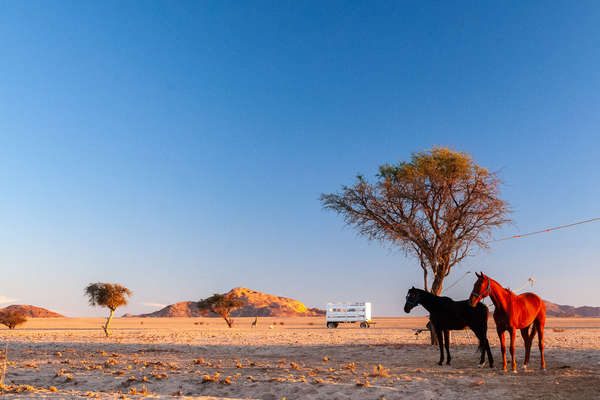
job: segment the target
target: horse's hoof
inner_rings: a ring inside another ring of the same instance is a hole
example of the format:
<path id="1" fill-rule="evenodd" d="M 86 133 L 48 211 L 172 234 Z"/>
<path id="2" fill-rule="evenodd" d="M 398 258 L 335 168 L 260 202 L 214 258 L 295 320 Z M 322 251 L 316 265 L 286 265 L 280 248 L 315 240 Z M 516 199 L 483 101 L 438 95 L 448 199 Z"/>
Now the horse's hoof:
<path id="1" fill-rule="evenodd" d="M 528 365 L 526 364 L 522 366 L 523 371 L 524 370 L 527 370 L 528 369 Z"/>
<path id="2" fill-rule="evenodd" d="M 478 364 L 478 368 L 483 368 L 485 366 L 486 362 L 485 361 L 482 363 Z"/>
<path id="3" fill-rule="evenodd" d="M 442 366 L 443 364 L 443 362 L 441 361 L 437 363 L 439 364 L 438 365 Z"/>
<path id="4" fill-rule="evenodd" d="M 512 372 L 516 374 L 519 372 L 515 369 L 514 368 Z"/>
<path id="5" fill-rule="evenodd" d="M 490 364 L 490 368 L 494 369 L 492 368 L 494 368 L 493 364 Z"/>

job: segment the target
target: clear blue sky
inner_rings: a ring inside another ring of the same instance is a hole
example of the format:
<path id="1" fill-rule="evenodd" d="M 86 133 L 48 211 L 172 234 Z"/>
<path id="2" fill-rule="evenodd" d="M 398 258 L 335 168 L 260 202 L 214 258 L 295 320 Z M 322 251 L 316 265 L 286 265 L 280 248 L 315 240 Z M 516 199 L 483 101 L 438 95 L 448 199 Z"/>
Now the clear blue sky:
<path id="1" fill-rule="evenodd" d="M 500 172 L 506 183 L 502 196 L 513 205 L 515 225 L 497 233 L 497 237 L 600 216 L 600 3 L 592 1 L 419 3 L 397 2 L 206 2 L 37 2 L 3 1 L 0 5 L 0 177 L 1 181 L 0 222 L 1 299 L 48 307 L 71 316 L 104 315 L 105 311 L 88 308 L 82 288 L 92 281 L 120 282 L 135 291 L 131 305 L 119 312 L 150 312 L 158 305 L 197 299 L 238 286 L 296 298 L 314 307 L 331 300 L 371 300 L 377 315 L 401 315 L 406 288 L 423 283 L 416 261 L 356 235 L 337 215 L 322 211 L 318 196 L 352 182 L 357 172 L 373 177 L 379 164 L 407 159 L 411 153 L 444 144 L 470 153 L 481 165 Z M 534 290 L 546 298 L 563 304 L 600 306 L 597 287 L 600 282 L 600 222 L 529 238 L 499 243 L 456 268 L 447 285 L 469 270 L 483 270 L 507 286 L 518 288 L 532 275 L 536 280 Z M 466 299 L 474 278 L 468 277 L 447 294 Z"/>

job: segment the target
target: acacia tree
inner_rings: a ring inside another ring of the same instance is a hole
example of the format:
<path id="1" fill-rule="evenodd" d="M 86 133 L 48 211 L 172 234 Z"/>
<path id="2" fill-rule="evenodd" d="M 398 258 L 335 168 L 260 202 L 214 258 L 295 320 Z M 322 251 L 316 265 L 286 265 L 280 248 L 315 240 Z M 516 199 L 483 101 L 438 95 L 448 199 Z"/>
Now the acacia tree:
<path id="1" fill-rule="evenodd" d="M 500 199 L 500 181 L 497 174 L 475 164 L 471 157 L 463 152 L 456 152 L 446 148 L 435 147 L 431 150 L 413 154 L 410 161 L 381 165 L 375 181 L 371 183 L 359 175 L 353 186 L 343 186 L 339 193 L 322 194 L 320 199 L 324 208 L 334 211 L 343 216 L 347 224 L 356 228 L 361 235 L 400 247 L 405 253 L 416 257 L 423 272 L 424 289 L 437 295 L 441 294 L 443 282 L 453 267 L 478 248 L 487 248 L 492 229 L 511 221 L 507 217 L 509 210 L 508 203 Z M 428 285 L 428 271 L 432 272 L 434 278 L 430 289 Z"/>
<path id="2" fill-rule="evenodd" d="M 103 329 L 108 338 L 110 335 L 109 325 L 113 317 L 115 311 L 119 306 L 127 305 L 128 301 L 125 296 L 131 296 L 132 294 L 131 290 L 121 285 L 117 284 L 103 283 L 98 282 L 89 284 L 84 290 L 84 294 L 89 297 L 89 303 L 92 307 L 97 305 L 108 308 L 110 312 L 109 316 Z"/>
<path id="3" fill-rule="evenodd" d="M 222 317 L 230 328 L 232 327 L 234 322 L 230 315 L 231 311 L 241 307 L 245 304 L 240 300 L 234 298 L 233 294 L 215 294 L 207 299 L 200 300 L 198 303 L 199 310 L 207 311 L 211 311 Z"/>
<path id="4" fill-rule="evenodd" d="M 23 324 L 27 321 L 27 317 L 25 316 L 23 312 L 16 310 L 5 310 L 0 312 L 0 323 L 6 326 L 11 330 L 18 326 Z"/>

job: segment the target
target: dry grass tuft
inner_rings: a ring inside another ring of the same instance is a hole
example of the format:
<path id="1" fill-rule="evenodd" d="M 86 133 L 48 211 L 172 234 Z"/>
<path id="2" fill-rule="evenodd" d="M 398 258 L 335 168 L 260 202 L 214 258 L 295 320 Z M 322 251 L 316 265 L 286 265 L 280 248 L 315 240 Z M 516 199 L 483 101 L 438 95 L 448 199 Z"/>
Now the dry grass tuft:
<path id="1" fill-rule="evenodd" d="M 3 392 L 12 393 L 16 393 L 31 392 L 36 390 L 36 388 L 30 385 L 8 385 L 0 384 L 0 388 Z"/>
<path id="2" fill-rule="evenodd" d="M 214 376 L 209 375 L 207 374 L 203 375 L 202 383 L 213 382 L 217 382 L 219 381 L 220 373 L 218 372 L 216 372 Z"/>
<path id="3" fill-rule="evenodd" d="M 373 372 L 369 375 L 372 377 L 388 377 L 389 375 L 389 369 L 385 369 L 381 364 L 376 365 L 378 366 L 373 367 Z"/>
<path id="4" fill-rule="evenodd" d="M 371 385 L 367 378 L 364 382 L 358 381 L 356 381 L 356 386 L 363 387 L 370 387 Z"/>
<path id="5" fill-rule="evenodd" d="M 168 379 L 168 374 L 166 373 L 151 372 L 150 375 L 156 379 L 158 380 L 167 379 Z"/>
<path id="6" fill-rule="evenodd" d="M 117 360 L 113 358 L 110 358 L 106 360 L 104 364 L 106 368 L 114 365 L 118 363 L 118 361 Z"/>

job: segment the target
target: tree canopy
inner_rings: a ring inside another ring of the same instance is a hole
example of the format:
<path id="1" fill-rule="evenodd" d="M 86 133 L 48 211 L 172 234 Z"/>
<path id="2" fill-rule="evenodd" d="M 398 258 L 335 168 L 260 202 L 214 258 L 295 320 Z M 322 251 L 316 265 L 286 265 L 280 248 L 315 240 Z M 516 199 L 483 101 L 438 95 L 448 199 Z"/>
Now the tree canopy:
<path id="1" fill-rule="evenodd" d="M 103 283 L 98 282 L 89 284 L 85 289 L 85 293 L 89 298 L 89 302 L 91 306 L 101 306 L 109 308 L 111 311 L 115 311 L 118 307 L 127 305 L 128 301 L 125 296 L 131 296 L 132 292 L 127 288 L 119 284 Z"/>
<path id="2" fill-rule="evenodd" d="M 227 325 L 231 328 L 233 324 L 233 320 L 230 316 L 231 311 L 241 307 L 245 304 L 242 301 L 235 298 L 230 294 L 216 294 L 206 299 L 200 300 L 198 303 L 198 307 L 202 310 L 206 310 L 211 311 L 222 317 L 226 321 Z"/>
<path id="3" fill-rule="evenodd" d="M 4 310 L 0 312 L 0 323 L 6 326 L 11 330 L 20 325 L 24 324 L 27 320 L 26 316 L 20 311 L 14 310 Z"/>
<path id="4" fill-rule="evenodd" d="M 413 154 L 409 161 L 381 165 L 373 183 L 359 175 L 352 186 L 342 186 L 341 192 L 321 195 L 320 199 L 324 208 L 334 211 L 343 216 L 346 223 L 371 240 L 377 240 L 397 246 L 418 259 L 424 275 L 424 287 L 428 290 L 428 269 L 434 274 L 431 292 L 441 294 L 443 280 L 453 267 L 478 248 L 488 248 L 488 240 L 493 229 L 508 222 L 509 204 L 500 198 L 500 180 L 497 174 L 477 165 L 468 154 L 441 147 L 435 147 L 431 150 Z"/>

